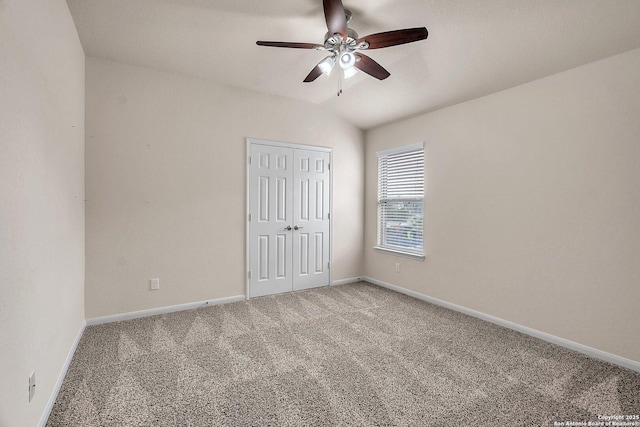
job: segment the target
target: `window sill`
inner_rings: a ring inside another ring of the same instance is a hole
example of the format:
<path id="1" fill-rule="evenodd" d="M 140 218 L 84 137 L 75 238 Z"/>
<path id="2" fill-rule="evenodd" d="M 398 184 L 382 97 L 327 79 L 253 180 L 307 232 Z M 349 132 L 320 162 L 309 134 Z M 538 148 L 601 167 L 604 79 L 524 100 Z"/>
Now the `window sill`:
<path id="1" fill-rule="evenodd" d="M 375 246 L 374 249 L 381 252 L 390 254 L 400 256 L 417 260 L 423 261 L 425 260 L 425 256 L 421 254 L 419 254 L 392 249 Z"/>

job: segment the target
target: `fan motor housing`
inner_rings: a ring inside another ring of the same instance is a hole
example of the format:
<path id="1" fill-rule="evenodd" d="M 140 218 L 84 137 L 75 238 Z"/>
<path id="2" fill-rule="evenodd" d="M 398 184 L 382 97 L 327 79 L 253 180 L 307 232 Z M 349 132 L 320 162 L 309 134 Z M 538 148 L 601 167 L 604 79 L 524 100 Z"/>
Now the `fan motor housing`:
<path id="1" fill-rule="evenodd" d="M 334 46 L 332 45 L 342 44 L 342 37 L 334 37 L 334 35 L 327 32 L 325 35 L 325 45 L 329 45 Z M 347 28 L 347 33 L 348 37 L 345 44 L 353 44 L 359 37 L 356 31 L 350 28 Z"/>

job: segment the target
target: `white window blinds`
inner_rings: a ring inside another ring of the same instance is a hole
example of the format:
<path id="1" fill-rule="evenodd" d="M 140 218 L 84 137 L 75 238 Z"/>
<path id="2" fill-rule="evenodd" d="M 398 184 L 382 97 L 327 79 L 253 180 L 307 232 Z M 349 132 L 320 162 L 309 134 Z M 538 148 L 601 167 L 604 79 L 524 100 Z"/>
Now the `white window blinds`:
<path id="1" fill-rule="evenodd" d="M 424 151 L 423 144 L 418 144 L 395 149 L 378 152 L 378 248 L 418 255 L 423 255 L 423 209 L 424 187 Z"/>

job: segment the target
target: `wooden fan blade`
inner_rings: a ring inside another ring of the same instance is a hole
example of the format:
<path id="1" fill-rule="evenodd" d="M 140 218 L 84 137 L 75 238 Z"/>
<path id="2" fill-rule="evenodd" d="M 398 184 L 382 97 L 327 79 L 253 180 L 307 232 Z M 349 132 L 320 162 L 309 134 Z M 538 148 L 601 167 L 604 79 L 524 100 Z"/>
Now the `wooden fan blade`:
<path id="1" fill-rule="evenodd" d="M 310 49 L 324 49 L 324 46 L 317 44 L 309 43 L 287 42 L 265 41 L 257 41 L 256 44 L 260 46 L 275 47 L 287 48 Z"/>
<path id="2" fill-rule="evenodd" d="M 355 56 L 360 59 L 355 61 L 355 67 L 364 72 L 380 80 L 383 80 L 390 76 L 390 73 L 378 63 L 369 57 L 363 54 L 359 53 L 355 53 Z"/>
<path id="3" fill-rule="evenodd" d="M 330 34 L 331 35 L 338 33 L 342 35 L 345 41 L 347 38 L 347 21 L 343 5 L 341 0 L 323 0 L 323 5 L 326 23 Z"/>
<path id="4" fill-rule="evenodd" d="M 309 74 L 304 80 L 304 82 L 312 82 L 316 80 L 322 73 L 322 71 L 319 66 L 316 66 Z"/>
<path id="5" fill-rule="evenodd" d="M 368 49 L 376 49 L 399 45 L 426 39 L 428 36 L 428 30 L 424 27 L 417 28 L 405 29 L 373 34 L 357 39 L 356 44 L 365 41 L 369 43 Z"/>

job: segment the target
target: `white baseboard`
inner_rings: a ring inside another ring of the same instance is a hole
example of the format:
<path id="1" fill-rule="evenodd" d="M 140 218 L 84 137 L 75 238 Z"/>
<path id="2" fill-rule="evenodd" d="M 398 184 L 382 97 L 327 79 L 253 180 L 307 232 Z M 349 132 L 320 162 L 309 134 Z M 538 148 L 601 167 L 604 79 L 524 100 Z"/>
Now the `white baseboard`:
<path id="1" fill-rule="evenodd" d="M 348 278 L 336 280 L 332 281 L 331 286 L 335 286 L 347 284 L 354 283 L 358 282 L 362 280 L 360 277 L 351 277 L 353 278 Z"/>
<path id="2" fill-rule="evenodd" d="M 543 340 L 578 352 L 586 355 L 590 357 L 612 363 L 634 371 L 640 372 L 640 362 L 635 361 L 600 350 L 559 337 L 524 326 L 496 317 L 461 306 L 397 286 L 369 277 L 364 276 L 362 280 L 430 303 L 475 317 Z"/>
<path id="3" fill-rule="evenodd" d="M 39 427 L 45 427 L 56 400 L 61 388 L 69 367 L 86 326 L 86 321 L 83 320 L 79 331 L 70 349 L 66 358 L 62 369 L 59 375 L 53 390 L 46 405 L 38 424 Z"/>
<path id="4" fill-rule="evenodd" d="M 197 302 L 162 307 L 151 309 L 112 315 L 87 319 L 86 324 L 89 326 L 120 321 L 133 319 L 168 313 L 198 308 L 229 303 L 243 301 L 246 299 L 244 294 L 235 296 Z"/>

